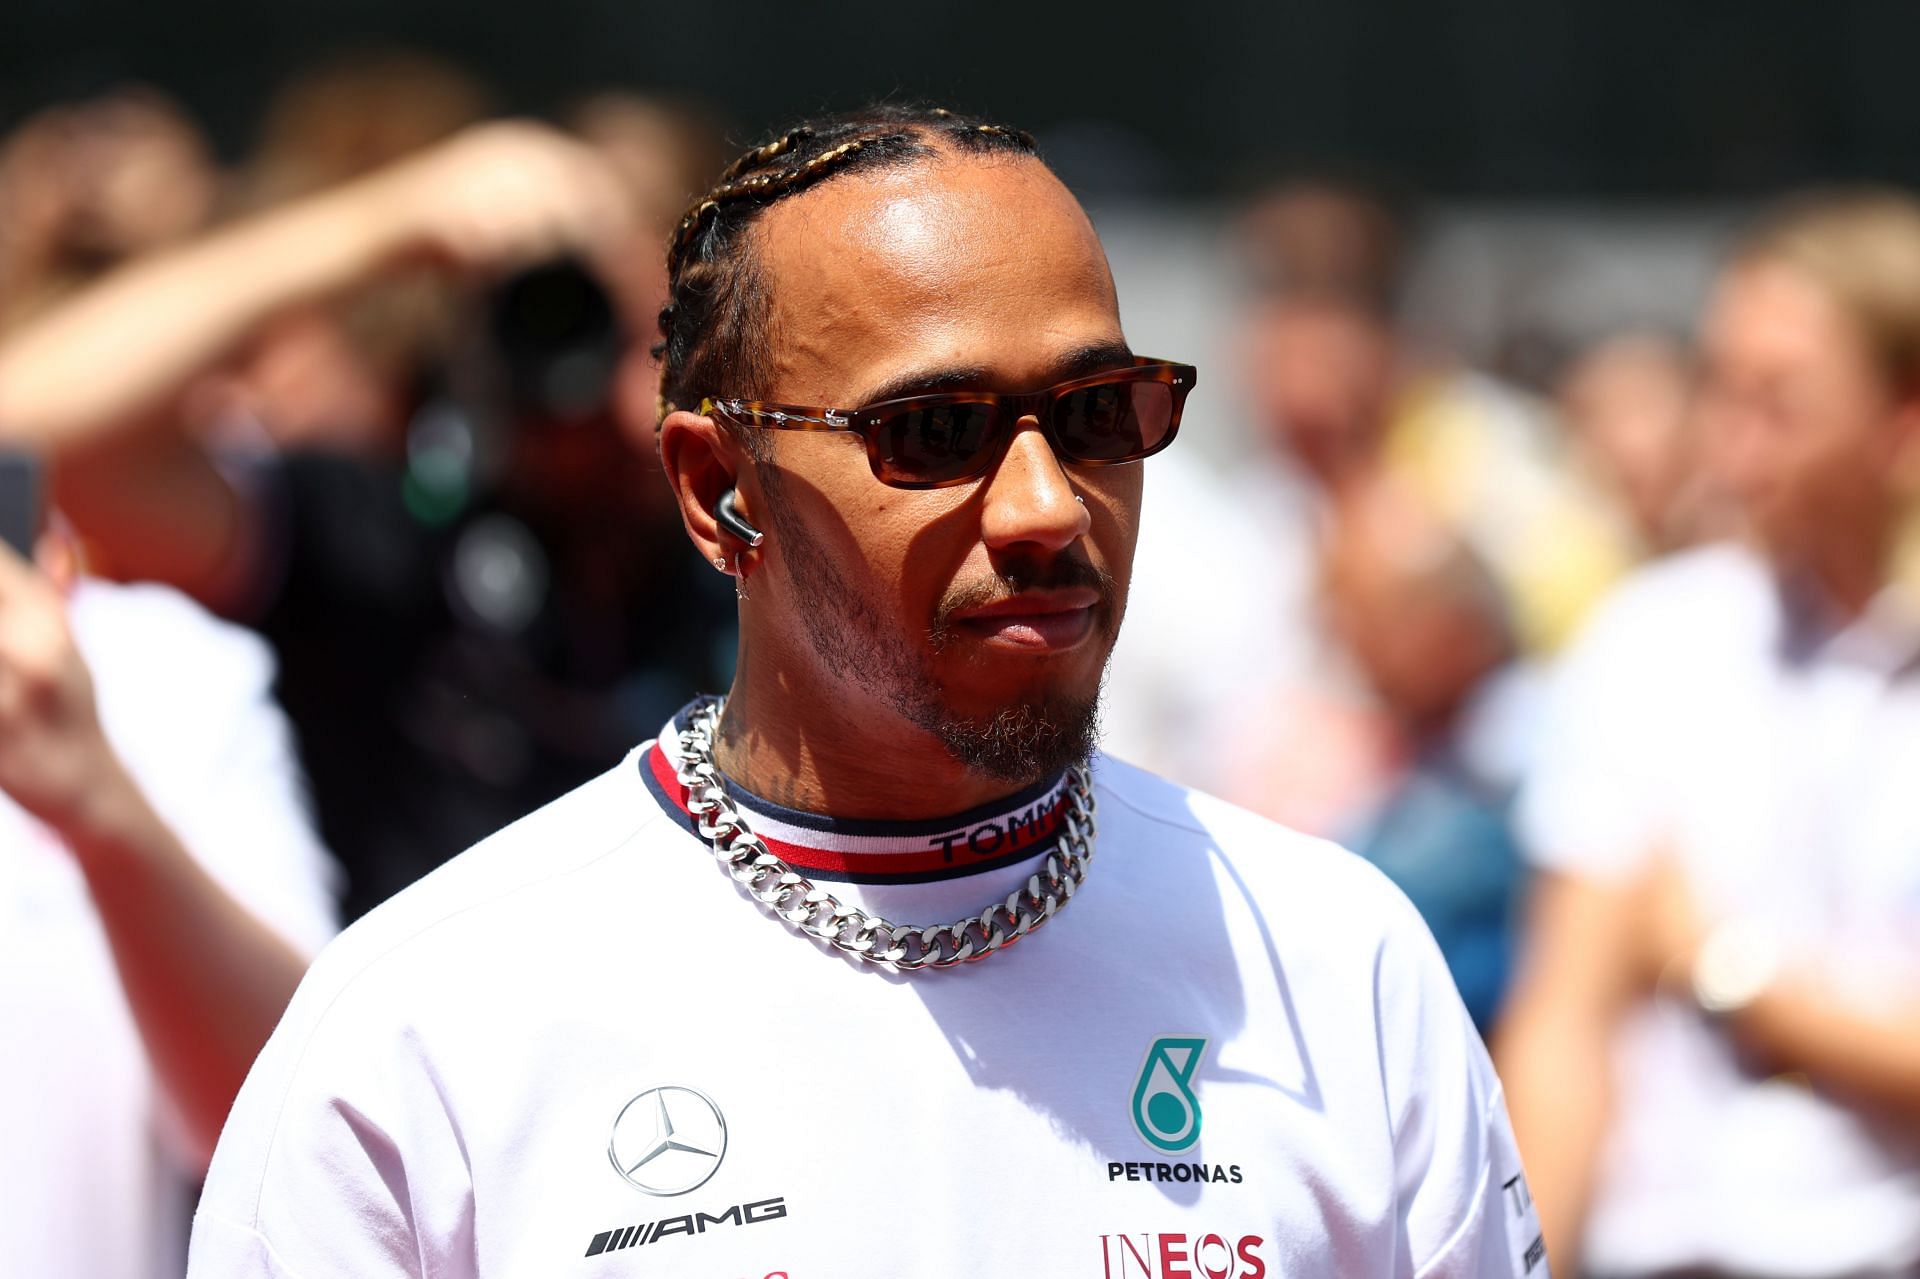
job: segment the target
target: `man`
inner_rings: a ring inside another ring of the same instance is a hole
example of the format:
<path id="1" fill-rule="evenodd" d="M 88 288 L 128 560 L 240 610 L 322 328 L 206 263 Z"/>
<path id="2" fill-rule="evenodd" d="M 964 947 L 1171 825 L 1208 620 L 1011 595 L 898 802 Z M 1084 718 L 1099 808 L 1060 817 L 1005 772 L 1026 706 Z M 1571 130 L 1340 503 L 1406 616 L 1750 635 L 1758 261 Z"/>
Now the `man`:
<path id="1" fill-rule="evenodd" d="M 44 573 L 0 545 L 0 1036 L 0 1128 L 7 1145 L 0 1223 L 11 1273 L 54 1279 L 158 1279 L 183 1272 L 191 1197 L 235 1093 L 313 955 L 333 933 L 329 860 L 310 827 L 287 724 L 269 695 L 272 661 L 253 636 L 215 622 L 170 590 L 74 579 L 75 559 L 58 538 L 43 539 Z"/>
<path id="2" fill-rule="evenodd" d="M 1171 441 L 1192 369 L 1135 358 L 1125 343 L 1106 261 L 1084 214 L 1020 133 L 941 112 L 890 108 L 803 126 L 740 159 L 682 224 L 669 258 L 673 301 L 664 316 L 662 455 L 691 540 L 740 587 L 739 673 L 724 705 L 702 698 L 611 773 L 501 833 L 370 916 L 322 962 L 253 1075 L 217 1158 L 195 1229 L 198 1275 L 1061 1275 L 1511 1275 L 1544 1269 L 1497 1085 L 1432 943 L 1405 901 L 1357 859 L 1090 753 L 1101 672 L 1126 600 L 1144 456 Z"/>
<path id="3" fill-rule="evenodd" d="M 1344 493 L 1330 520 L 1320 582 L 1330 630 L 1363 676 L 1369 697 L 1349 714 L 1362 725 L 1366 750 L 1356 771 L 1367 786 L 1349 812 L 1342 837 L 1408 895 L 1435 936 L 1464 1002 L 1484 1036 L 1494 1024 L 1508 977 L 1522 867 L 1509 816 L 1536 699 L 1530 675 L 1515 664 L 1511 621 L 1493 573 L 1460 536 L 1403 486 L 1379 480 Z"/>
<path id="4" fill-rule="evenodd" d="M 1788 210 L 1749 236 L 1723 274 L 1703 323 L 1702 433 L 1709 474 L 1742 508 L 1748 536 L 1703 546 L 1643 569 L 1603 606 L 1561 671 L 1540 762 L 1521 799 L 1522 831 L 1541 870 L 1501 1055 L 1556 1257 L 1603 1275 L 1906 1276 L 1920 1268 L 1920 737 L 1920 605 L 1895 553 L 1920 480 L 1920 203 L 1901 193 L 1864 193 L 1818 199 Z"/>

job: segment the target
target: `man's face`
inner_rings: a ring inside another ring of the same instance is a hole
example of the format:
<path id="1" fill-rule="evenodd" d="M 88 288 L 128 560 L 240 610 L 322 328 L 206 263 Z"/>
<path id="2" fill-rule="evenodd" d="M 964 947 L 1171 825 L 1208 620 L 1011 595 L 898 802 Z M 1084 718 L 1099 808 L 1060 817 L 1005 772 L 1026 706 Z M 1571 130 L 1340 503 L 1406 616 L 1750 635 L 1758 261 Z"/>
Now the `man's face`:
<path id="1" fill-rule="evenodd" d="M 1101 677 L 1123 611 L 1141 496 L 1140 466 L 1089 468 L 1061 464 L 1032 418 L 1025 418 L 992 470 L 956 487 L 916 491 L 891 488 L 873 477 L 861 438 L 847 433 L 773 432 L 773 457 L 757 507 L 772 518 L 761 571 L 750 580 L 749 642 L 817 675 L 802 686 L 858 713 L 863 703 L 939 735 L 956 758 L 990 775 L 1024 781 L 1058 767 L 1088 750 Z M 756 228 L 756 256 L 771 293 L 772 376 L 763 399 L 792 404 L 849 407 L 907 395 L 961 390 L 1030 391 L 1127 362 L 1106 258 L 1082 210 L 1055 177 L 1030 159 L 948 157 L 894 172 L 848 175 L 771 208 Z"/>
<path id="2" fill-rule="evenodd" d="M 1393 337 L 1381 321 L 1350 305 L 1302 299 L 1261 301 L 1246 316 L 1240 354 L 1249 393 L 1271 442 L 1323 481 L 1350 470 L 1356 461 L 1372 457 L 1385 430 L 1394 380 Z"/>
<path id="3" fill-rule="evenodd" d="M 1898 405 L 1871 360 L 1864 336 L 1825 290 L 1787 266 L 1765 262 L 1737 268 L 1722 281 L 1706 317 L 1703 338 L 1705 376 L 1701 408 L 1707 454 L 1714 479 L 1738 500 L 1772 555 L 1789 562 L 1821 557 L 1829 547 L 1876 536 L 1891 503 L 1902 437 L 1894 421 Z"/>

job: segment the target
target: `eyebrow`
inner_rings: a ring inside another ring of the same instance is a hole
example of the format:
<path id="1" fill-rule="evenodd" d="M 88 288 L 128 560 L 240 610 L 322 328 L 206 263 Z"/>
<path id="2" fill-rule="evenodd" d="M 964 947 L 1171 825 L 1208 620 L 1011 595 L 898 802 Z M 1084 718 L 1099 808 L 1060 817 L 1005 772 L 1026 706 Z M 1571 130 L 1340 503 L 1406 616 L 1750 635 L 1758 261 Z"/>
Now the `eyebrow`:
<path id="1" fill-rule="evenodd" d="M 895 376 L 862 397 L 849 407 L 862 406 L 921 395 L 983 390 L 992 379 L 992 372 L 980 365 L 912 370 Z M 1083 347 L 1071 353 L 1054 366 L 1046 385 L 1054 385 L 1080 377 L 1129 366 L 1135 357 L 1125 342 L 1100 342 Z"/>

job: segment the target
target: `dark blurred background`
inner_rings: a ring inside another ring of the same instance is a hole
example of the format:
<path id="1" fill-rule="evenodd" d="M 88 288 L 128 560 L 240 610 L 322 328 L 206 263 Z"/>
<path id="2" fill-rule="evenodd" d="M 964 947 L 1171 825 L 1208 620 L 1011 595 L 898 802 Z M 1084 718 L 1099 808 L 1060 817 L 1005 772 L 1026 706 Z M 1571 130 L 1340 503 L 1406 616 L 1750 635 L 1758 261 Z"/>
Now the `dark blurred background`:
<path id="1" fill-rule="evenodd" d="M 960 101 L 1107 160 L 1103 181 L 1139 183 L 1142 195 L 1203 197 L 1232 191 L 1279 166 L 1361 161 L 1443 197 L 1744 196 L 1809 181 L 1861 176 L 1920 180 L 1920 96 L 1912 92 L 1912 51 L 1920 46 L 1920 7 L 1898 0 L 1719 0 L 1541 4 L 1523 0 L 1357 5 L 1345 0 L 1189 4 L 1170 9 L 1135 1 L 1092 8 L 1008 4 L 899 4 L 854 0 L 827 8 L 748 0 L 717 6 L 562 0 L 530 7 L 499 2 L 306 0 L 247 7 L 192 0 L 156 6 L 131 0 L 11 0 L 0 19 L 0 127 L 39 104 L 138 79 L 168 89 L 209 126 L 228 157 L 246 147 L 263 103 L 288 73 L 327 53 L 378 41 L 430 48 L 462 61 L 498 87 L 509 110 L 538 111 L 602 83 L 642 87 L 716 106 L 738 131 L 891 92 Z"/>

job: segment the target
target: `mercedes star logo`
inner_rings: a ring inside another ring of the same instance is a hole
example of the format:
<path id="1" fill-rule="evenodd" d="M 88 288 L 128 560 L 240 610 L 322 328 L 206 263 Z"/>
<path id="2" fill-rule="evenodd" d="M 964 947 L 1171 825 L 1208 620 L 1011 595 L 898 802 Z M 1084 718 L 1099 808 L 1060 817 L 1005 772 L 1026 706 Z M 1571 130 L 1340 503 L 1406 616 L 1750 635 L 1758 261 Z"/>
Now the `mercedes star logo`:
<path id="1" fill-rule="evenodd" d="M 700 1187 L 717 1171 L 726 1151 L 727 1134 L 724 1117 L 713 1101 L 693 1088 L 673 1085 L 645 1090 L 626 1104 L 616 1118 L 608 1149 L 610 1160 L 623 1179 L 641 1191 L 656 1196 L 678 1196 Z"/>

